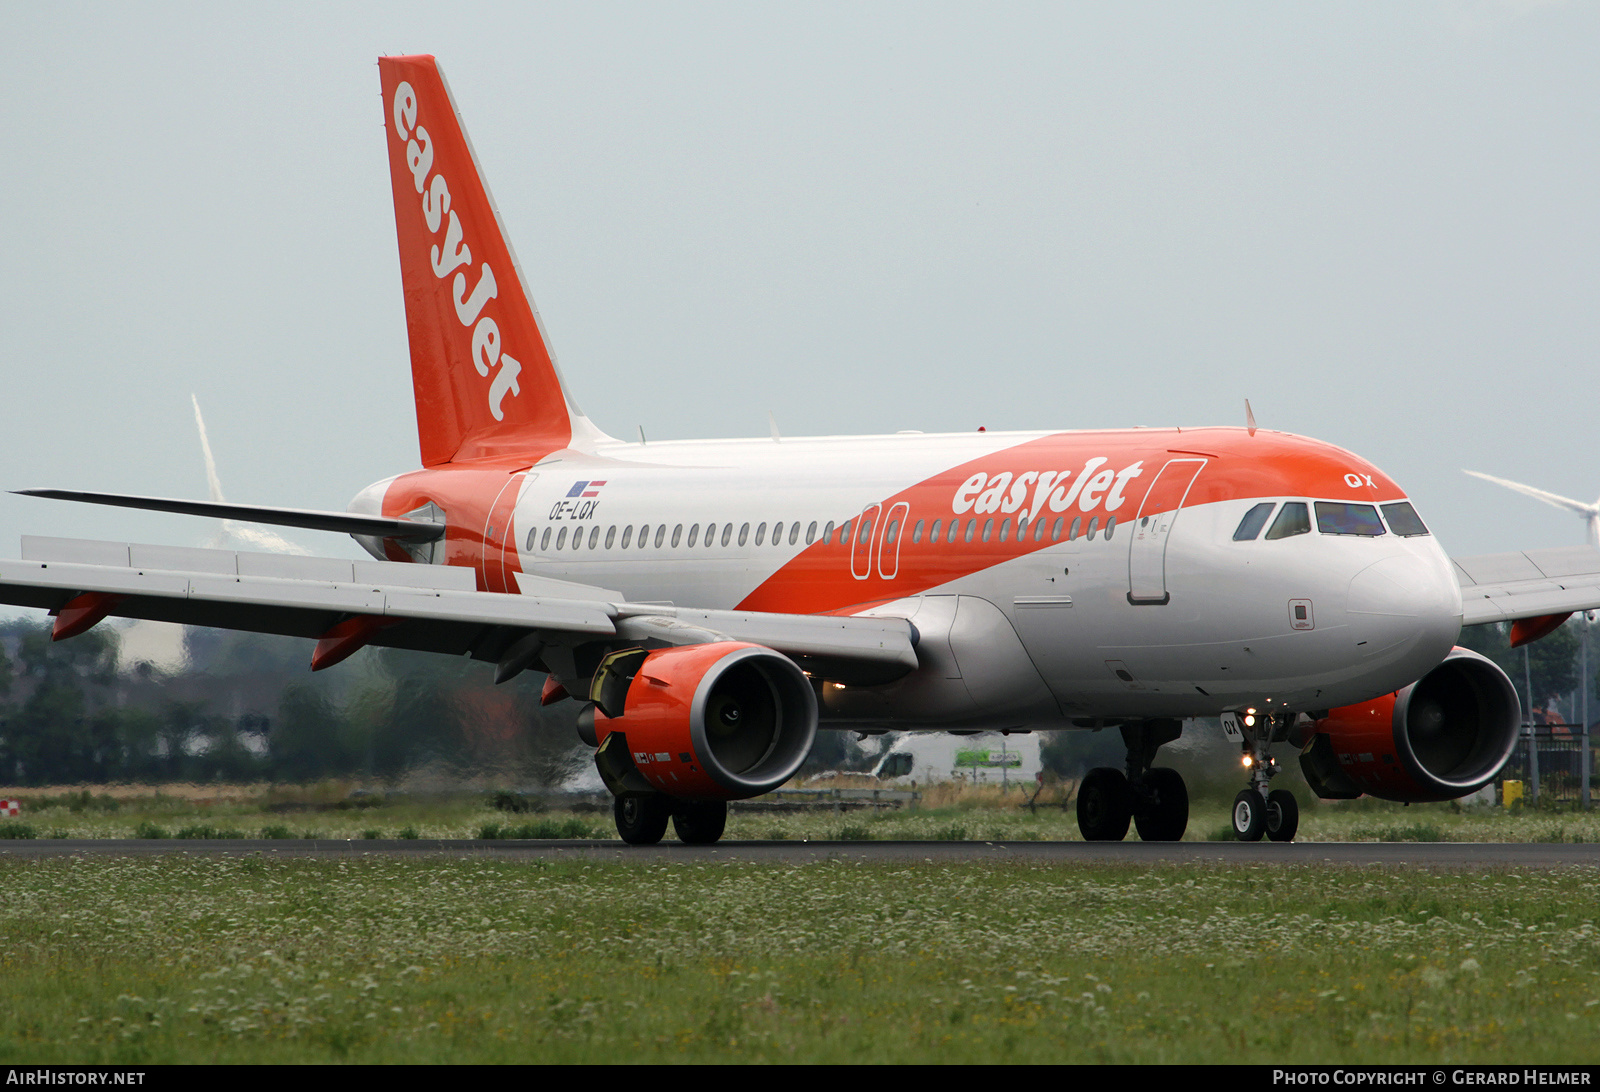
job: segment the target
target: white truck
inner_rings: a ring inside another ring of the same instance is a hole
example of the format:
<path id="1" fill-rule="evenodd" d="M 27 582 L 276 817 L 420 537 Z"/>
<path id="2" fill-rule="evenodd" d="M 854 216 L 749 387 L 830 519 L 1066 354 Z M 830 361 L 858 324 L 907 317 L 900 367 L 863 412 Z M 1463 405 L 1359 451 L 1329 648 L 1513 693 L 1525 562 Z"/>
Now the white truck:
<path id="1" fill-rule="evenodd" d="M 979 785 L 1035 785 L 1042 769 L 1040 737 L 1034 734 L 988 732 L 965 735 L 942 732 L 891 733 L 883 755 L 872 772 L 882 781 L 911 782 L 921 785 L 958 781 Z"/>

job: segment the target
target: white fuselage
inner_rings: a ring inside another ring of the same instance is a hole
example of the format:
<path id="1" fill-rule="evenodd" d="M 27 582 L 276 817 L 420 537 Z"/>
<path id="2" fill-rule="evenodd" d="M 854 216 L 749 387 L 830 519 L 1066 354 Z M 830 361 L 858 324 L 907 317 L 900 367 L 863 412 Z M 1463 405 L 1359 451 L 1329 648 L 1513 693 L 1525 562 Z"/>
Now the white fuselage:
<path id="1" fill-rule="evenodd" d="M 515 590 L 516 572 L 613 589 L 629 601 L 801 613 L 886 614 L 909 618 L 919 632 L 917 672 L 888 686 L 857 687 L 821 682 L 823 714 L 832 724 L 868 727 L 1059 727 L 1135 718 L 1213 715 L 1228 710 L 1311 711 L 1358 702 L 1409 684 L 1441 661 L 1460 632 L 1461 597 L 1448 560 L 1431 535 L 1307 533 L 1234 541 L 1243 515 L 1260 504 L 1402 498 L 1373 468 L 1345 452 L 1298 437 L 1213 429 L 680 442 L 606 445 L 594 454 L 560 451 L 523 470 L 500 471 L 498 503 L 484 503 L 481 529 L 452 526 L 455 563 L 479 564 L 490 590 Z M 393 491 L 400 478 L 370 488 L 355 506 L 397 513 L 446 494 L 442 488 Z"/>

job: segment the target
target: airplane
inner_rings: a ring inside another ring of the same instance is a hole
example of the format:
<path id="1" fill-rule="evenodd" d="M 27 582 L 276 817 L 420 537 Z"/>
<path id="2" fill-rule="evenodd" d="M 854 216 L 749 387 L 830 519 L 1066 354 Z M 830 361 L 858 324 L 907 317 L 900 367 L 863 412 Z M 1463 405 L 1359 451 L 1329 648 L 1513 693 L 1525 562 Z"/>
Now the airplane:
<path id="1" fill-rule="evenodd" d="M 1517 645 L 1549 633 L 1572 611 L 1600 607 L 1600 549 L 1579 547 L 1454 559 L 1447 557 L 1401 487 L 1370 462 L 1325 442 L 1255 427 L 1164 428 L 787 438 L 621 442 L 594 425 L 571 399 L 444 78 L 431 55 L 379 60 L 422 465 L 362 489 L 343 513 L 49 489 L 27 494 L 351 534 L 373 561 L 24 536 L 21 560 L 0 560 L 0 601 L 50 610 L 56 639 L 72 638 L 112 615 L 316 638 L 310 669 L 327 669 L 368 644 L 468 656 L 494 664 L 497 683 L 530 669 L 545 674 L 544 701 L 579 701 L 578 728 L 613 799 L 617 830 L 628 843 L 718 841 L 729 803 L 776 789 L 800 769 L 818 732 L 1118 730 L 1126 747 L 1125 766 L 1091 769 L 1078 788 L 1077 819 L 1086 840 L 1180 840 L 1189 822 L 1187 787 L 1156 755 L 1193 718 L 1220 718 L 1249 772 L 1231 815 L 1239 839 L 1291 841 L 1299 823 L 1294 794 L 1273 788 L 1275 744 L 1290 743 L 1319 796 L 1438 802 L 1487 785 L 1516 745 L 1521 709 L 1510 680 L 1490 661 L 1456 645 L 1462 626 L 1511 621 Z"/>

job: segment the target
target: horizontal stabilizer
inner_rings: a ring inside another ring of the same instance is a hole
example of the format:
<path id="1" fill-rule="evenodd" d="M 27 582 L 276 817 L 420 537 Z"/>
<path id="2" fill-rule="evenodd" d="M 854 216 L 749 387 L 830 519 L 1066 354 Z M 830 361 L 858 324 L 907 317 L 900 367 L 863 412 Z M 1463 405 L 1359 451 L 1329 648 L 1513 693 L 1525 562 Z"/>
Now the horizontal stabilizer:
<path id="1" fill-rule="evenodd" d="M 258 523 L 417 542 L 439 539 L 445 532 L 444 525 L 425 521 L 364 515 L 346 512 L 332 512 L 167 498 L 49 489 L 13 491 L 23 495 Z"/>

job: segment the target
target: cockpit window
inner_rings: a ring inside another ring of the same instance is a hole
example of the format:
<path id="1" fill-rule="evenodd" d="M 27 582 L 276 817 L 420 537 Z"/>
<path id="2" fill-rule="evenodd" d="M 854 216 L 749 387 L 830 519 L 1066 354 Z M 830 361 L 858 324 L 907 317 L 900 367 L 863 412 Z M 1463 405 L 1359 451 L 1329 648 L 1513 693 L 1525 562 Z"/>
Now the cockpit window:
<path id="1" fill-rule="evenodd" d="M 1284 505 L 1265 536 L 1269 541 L 1309 533 L 1311 529 L 1308 506 L 1302 502 L 1289 502 Z"/>
<path id="2" fill-rule="evenodd" d="M 1233 541 L 1252 541 L 1256 539 L 1270 514 L 1275 506 L 1275 502 L 1265 502 L 1253 506 L 1246 514 L 1233 535 Z"/>
<path id="3" fill-rule="evenodd" d="M 1372 537 L 1384 535 L 1386 531 L 1374 505 L 1320 501 L 1315 504 L 1319 532 L 1324 534 L 1365 536 Z"/>
<path id="4" fill-rule="evenodd" d="M 1407 537 L 1428 535 L 1429 531 L 1417 515 L 1409 502 L 1398 502 L 1380 506 L 1391 531 L 1400 536 Z"/>

